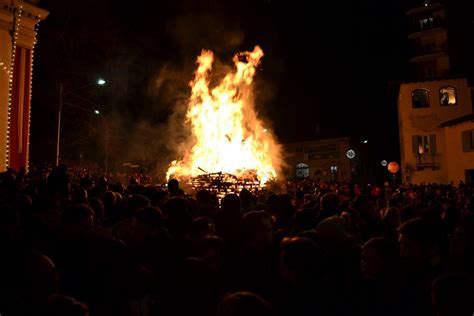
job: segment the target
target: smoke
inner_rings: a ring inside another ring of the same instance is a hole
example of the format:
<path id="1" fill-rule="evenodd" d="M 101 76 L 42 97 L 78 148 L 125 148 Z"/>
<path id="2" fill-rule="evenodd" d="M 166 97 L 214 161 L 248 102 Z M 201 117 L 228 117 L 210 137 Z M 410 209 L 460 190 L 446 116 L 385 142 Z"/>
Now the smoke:
<path id="1" fill-rule="evenodd" d="M 186 122 L 186 113 L 191 92 L 189 84 L 194 78 L 194 72 L 197 66 L 196 59 L 202 49 L 209 49 L 214 52 L 216 58 L 214 62 L 210 86 L 214 87 L 228 72 L 234 70 L 231 64 L 232 56 L 237 52 L 252 48 L 257 42 L 245 47 L 246 35 L 238 21 L 232 19 L 219 8 L 211 10 L 184 9 L 195 4 L 191 1 L 172 19 L 165 23 L 168 36 L 171 44 L 168 49 L 173 50 L 173 55 L 159 66 L 149 82 L 146 92 L 151 104 L 145 107 L 153 113 L 142 113 L 148 116 L 134 123 L 128 130 L 126 153 L 130 160 L 138 158 L 144 162 L 152 165 L 156 174 L 161 176 L 165 174 L 171 161 L 183 158 L 193 142 L 190 122 Z M 269 104 L 276 93 L 274 85 L 257 74 L 254 83 L 254 94 L 251 99 L 258 100 L 254 105 L 260 119 L 270 135 L 273 126 L 270 121 L 264 119 L 269 111 L 263 104 Z M 274 154 L 274 166 L 277 171 L 278 177 L 284 163 L 280 156 Z M 282 150 L 276 142 L 269 150 L 276 153 Z M 265 56 L 261 66 L 265 67 Z"/>
<path id="2" fill-rule="evenodd" d="M 153 75 L 146 90 L 147 98 L 151 104 L 143 106 L 148 112 L 141 115 L 141 119 L 131 122 L 126 117 L 122 123 L 122 129 L 127 131 L 124 137 L 125 141 L 122 156 L 123 160 L 137 163 L 148 168 L 148 172 L 160 177 L 163 181 L 169 162 L 174 159 L 179 152 L 184 139 L 189 136 L 190 130 L 184 124 L 187 102 L 189 95 L 188 83 L 191 78 L 191 74 L 177 67 L 170 63 L 166 63 Z"/>

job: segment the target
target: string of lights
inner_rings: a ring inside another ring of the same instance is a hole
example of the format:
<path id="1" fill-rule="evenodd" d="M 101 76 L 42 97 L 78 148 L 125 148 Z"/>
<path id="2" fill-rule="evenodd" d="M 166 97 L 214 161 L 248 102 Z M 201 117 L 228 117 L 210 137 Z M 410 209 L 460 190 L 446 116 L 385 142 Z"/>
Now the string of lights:
<path id="1" fill-rule="evenodd" d="M 30 61 L 30 76 L 29 89 L 29 93 L 30 103 L 32 99 L 33 75 L 34 55 L 34 49 L 37 42 L 37 36 L 39 28 L 39 18 L 37 18 L 34 30 L 34 34 L 33 47 L 31 48 Z M 28 134 L 27 143 L 27 147 L 28 149 L 30 145 L 31 127 L 31 103 L 28 109 Z M 26 161 L 28 161 L 28 157 L 26 157 Z"/>
<path id="2" fill-rule="evenodd" d="M 8 8 L 12 14 L 11 45 L 11 52 L 9 65 L 4 61 L 0 62 L 0 67 L 5 71 L 8 76 L 9 87 L 8 90 L 8 108 L 6 142 L 6 168 L 10 168 L 11 134 L 11 130 L 10 132 L 12 115 L 14 80 L 15 66 L 17 55 L 22 48 L 18 46 L 18 41 L 21 31 L 20 32 L 22 17 L 27 16 L 35 21 L 34 27 L 33 38 L 31 42 L 31 47 L 25 48 L 24 49 L 30 52 L 27 56 L 27 60 L 20 61 L 20 64 L 25 62 L 25 69 L 29 69 L 29 72 L 24 74 L 26 80 L 28 80 L 25 76 L 29 76 L 28 87 L 29 91 L 28 96 L 31 103 L 32 93 L 33 72 L 34 54 L 34 49 L 37 42 L 37 36 L 41 19 L 41 15 L 34 16 L 32 13 L 25 12 L 23 8 L 24 0 L 17 2 L 12 1 L 10 7 Z M 28 106 L 28 132 L 27 145 L 29 148 L 29 143 L 31 119 L 31 106 Z"/>
<path id="3" fill-rule="evenodd" d="M 7 124 L 6 143 L 6 168 L 8 168 L 10 164 L 10 134 L 11 118 L 11 114 L 13 86 L 13 78 L 16 53 L 17 42 L 23 9 L 23 1 L 21 1 L 19 7 L 19 8 L 12 6 L 11 8 L 13 15 L 12 45 L 11 57 L 9 71 L 9 85 L 8 108 Z"/>

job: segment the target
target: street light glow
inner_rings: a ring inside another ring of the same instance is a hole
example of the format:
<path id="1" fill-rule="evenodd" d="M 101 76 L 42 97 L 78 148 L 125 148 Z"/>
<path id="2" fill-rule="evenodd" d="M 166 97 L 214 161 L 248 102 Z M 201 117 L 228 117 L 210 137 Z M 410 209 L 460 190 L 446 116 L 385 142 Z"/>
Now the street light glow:
<path id="1" fill-rule="evenodd" d="M 363 141 L 364 144 L 367 144 L 368 142 L 367 138 L 366 140 Z"/>
<path id="2" fill-rule="evenodd" d="M 60 156 L 60 146 L 61 124 L 61 115 L 63 103 L 71 106 L 77 108 L 81 109 L 86 112 L 91 113 L 91 109 L 87 107 L 87 109 L 77 105 L 63 102 L 63 95 L 64 93 L 63 84 L 61 81 L 59 89 L 59 103 L 58 110 L 57 129 L 56 152 L 56 166 L 60 165 L 59 164 Z M 75 91 L 89 87 L 95 85 L 95 84 L 100 85 L 105 85 L 106 81 L 100 77 L 96 82 L 92 82 L 80 88 L 74 89 Z M 93 113 L 97 114 L 97 115 L 101 114 L 99 110 L 94 110 Z M 107 161 L 106 163 L 106 171 L 107 169 Z"/>

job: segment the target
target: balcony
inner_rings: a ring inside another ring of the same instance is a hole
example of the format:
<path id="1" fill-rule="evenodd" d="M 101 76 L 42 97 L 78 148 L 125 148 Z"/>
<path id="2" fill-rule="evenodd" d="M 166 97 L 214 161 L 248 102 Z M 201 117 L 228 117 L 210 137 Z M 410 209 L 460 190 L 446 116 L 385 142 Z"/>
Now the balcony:
<path id="1" fill-rule="evenodd" d="M 416 38 L 422 35 L 427 35 L 427 32 L 434 33 L 442 31 L 444 32 L 445 30 L 445 26 L 446 24 L 444 20 L 440 19 L 427 19 L 427 21 L 423 22 L 419 21 L 418 23 L 412 25 L 409 30 L 409 38 Z"/>
<path id="2" fill-rule="evenodd" d="M 446 52 L 447 50 L 447 46 L 446 42 L 441 42 L 443 43 L 435 43 L 419 44 L 413 47 L 412 48 L 412 55 L 413 57 L 431 54 L 442 52 Z"/>
<path id="3" fill-rule="evenodd" d="M 412 56 L 413 56 L 410 60 L 411 63 L 416 62 L 435 59 L 443 56 L 447 56 L 447 45 L 444 43 L 438 45 L 434 44 L 422 45 L 414 49 Z"/>
<path id="4" fill-rule="evenodd" d="M 418 171 L 422 170 L 426 168 L 431 168 L 432 170 L 436 170 L 440 169 L 440 165 L 436 158 L 438 157 L 438 155 L 434 153 L 425 153 L 421 154 L 415 154 L 416 162 L 416 168 Z"/>

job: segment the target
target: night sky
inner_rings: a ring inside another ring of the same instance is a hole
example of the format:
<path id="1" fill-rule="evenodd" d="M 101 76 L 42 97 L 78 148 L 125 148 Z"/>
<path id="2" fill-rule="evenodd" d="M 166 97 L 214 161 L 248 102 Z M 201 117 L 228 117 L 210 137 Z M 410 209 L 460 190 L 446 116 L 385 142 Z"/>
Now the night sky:
<path id="1" fill-rule="evenodd" d="M 333 1 L 326 2 L 255 0 L 186 0 L 166 1 L 84 0 L 80 1 L 42 0 L 38 6 L 50 11 L 49 17 L 40 24 L 34 63 L 31 144 L 32 161 L 54 160 L 55 150 L 59 82 L 63 82 L 69 91 L 75 91 L 82 99 L 69 94 L 67 101 L 85 108 L 99 108 L 108 121 L 114 143 L 111 150 L 120 156 L 120 160 L 159 157 L 164 143 L 170 143 L 169 120 L 176 107 L 184 102 L 189 93 L 187 84 L 192 78 L 196 58 L 203 48 L 212 50 L 223 64 L 229 64 L 234 53 L 261 45 L 265 54 L 256 78 L 257 109 L 271 124 L 281 142 L 341 136 L 349 136 L 359 139 L 367 138 L 381 159 L 397 159 L 396 96 L 391 88 L 406 79 L 408 63 L 406 51 L 406 9 L 416 1 L 385 0 Z M 64 159 L 100 159 L 101 121 L 90 112 L 65 107 L 63 112 L 62 147 Z M 90 86 L 80 89 L 100 77 L 108 80 L 105 87 Z"/>

